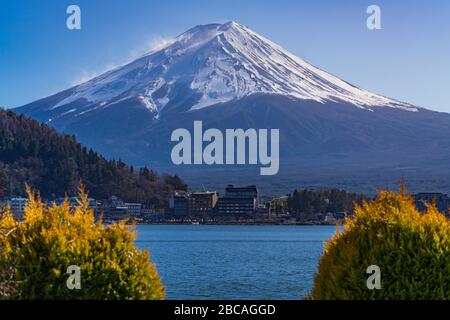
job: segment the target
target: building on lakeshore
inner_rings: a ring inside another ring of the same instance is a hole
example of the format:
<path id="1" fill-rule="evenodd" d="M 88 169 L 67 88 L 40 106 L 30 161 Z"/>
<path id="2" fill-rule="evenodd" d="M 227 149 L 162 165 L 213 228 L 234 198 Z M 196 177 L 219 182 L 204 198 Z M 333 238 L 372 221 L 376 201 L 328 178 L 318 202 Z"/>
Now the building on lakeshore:
<path id="1" fill-rule="evenodd" d="M 279 197 L 270 199 L 270 214 L 275 216 L 279 216 L 287 214 L 289 210 L 288 209 L 288 196 L 281 196 L 283 197 Z"/>
<path id="2" fill-rule="evenodd" d="M 212 214 L 224 215 L 247 216 L 259 213 L 262 215 L 270 215 L 270 208 L 259 205 L 259 193 L 256 186 L 236 187 L 229 185 L 226 188 L 224 197 L 219 197 L 219 193 L 215 191 L 195 192 L 189 193 L 185 191 L 174 191 L 171 196 L 169 204 L 171 215 L 178 217 L 196 217 L 214 215 Z"/>
<path id="3" fill-rule="evenodd" d="M 126 206 L 124 201 L 120 198 L 116 196 L 112 196 L 104 201 L 103 199 L 97 209 L 97 213 L 103 215 L 104 220 L 108 222 L 120 221 L 125 219 L 129 217 L 128 211 L 128 207 Z"/>
<path id="4" fill-rule="evenodd" d="M 253 185 L 245 187 L 235 187 L 232 185 L 228 185 L 225 191 L 224 197 L 220 197 L 218 202 L 216 211 L 218 215 L 236 215 L 243 216 L 254 215 L 258 209 L 259 203 L 259 193 L 257 187 Z"/>
<path id="5" fill-rule="evenodd" d="M 259 192 L 256 186 L 254 185 L 243 187 L 236 187 L 233 185 L 228 185 L 225 190 L 225 197 L 232 198 L 252 198 L 256 200 L 256 205 L 260 204 L 259 203 Z"/>
<path id="6" fill-rule="evenodd" d="M 142 213 L 142 204 L 140 203 L 124 203 L 124 207 L 126 208 L 127 212 L 127 214 L 131 217 L 141 217 Z"/>
<path id="7" fill-rule="evenodd" d="M 173 216 L 181 217 L 194 216 L 202 216 L 212 214 L 215 208 L 218 201 L 218 193 L 214 191 L 212 192 L 208 191 L 204 192 L 195 192 L 189 193 L 185 191 L 174 191 L 171 196 L 169 201 L 169 205 L 170 211 Z"/>
<path id="8" fill-rule="evenodd" d="M 143 205 L 141 211 L 141 216 L 144 218 L 146 218 L 154 216 L 158 214 L 159 213 L 154 205 Z"/>
<path id="9" fill-rule="evenodd" d="M 116 196 L 112 196 L 107 200 L 106 200 L 104 205 L 108 207 L 124 207 L 124 201 L 120 198 Z"/>
<path id="10" fill-rule="evenodd" d="M 104 217 L 105 221 L 114 222 L 123 220 L 129 218 L 129 215 L 127 210 L 128 208 L 124 206 L 121 206 L 117 207 L 111 207 L 104 211 Z"/>
<path id="11" fill-rule="evenodd" d="M 171 196 L 170 200 L 169 201 L 169 206 L 171 214 L 178 217 L 187 216 L 188 216 L 189 212 L 189 194 L 185 191 L 174 191 Z"/>
<path id="12" fill-rule="evenodd" d="M 8 203 L 10 207 L 15 219 L 18 220 L 22 220 L 24 215 L 24 211 L 26 206 L 28 202 L 27 198 L 18 197 L 14 197 L 10 199 Z"/>
<path id="13" fill-rule="evenodd" d="M 194 192 L 189 195 L 188 200 L 188 212 L 189 216 L 199 216 L 208 215 L 212 213 L 215 208 L 219 198 L 217 192 L 212 192 L 206 191 L 208 192 Z"/>

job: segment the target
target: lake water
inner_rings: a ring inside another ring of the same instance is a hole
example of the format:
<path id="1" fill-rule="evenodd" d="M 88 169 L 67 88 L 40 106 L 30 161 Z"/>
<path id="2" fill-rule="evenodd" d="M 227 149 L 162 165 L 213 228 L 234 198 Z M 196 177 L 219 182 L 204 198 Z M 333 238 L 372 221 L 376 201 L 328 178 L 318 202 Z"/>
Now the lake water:
<path id="1" fill-rule="evenodd" d="M 317 268 L 318 258 L 323 253 L 324 244 L 336 231 L 336 226 L 216 226 L 194 225 L 137 225 L 138 239 L 136 243 L 140 248 L 149 248 L 152 261 L 156 264 L 163 283 L 166 287 L 166 299 L 300 299 L 311 290 L 314 274 Z"/>

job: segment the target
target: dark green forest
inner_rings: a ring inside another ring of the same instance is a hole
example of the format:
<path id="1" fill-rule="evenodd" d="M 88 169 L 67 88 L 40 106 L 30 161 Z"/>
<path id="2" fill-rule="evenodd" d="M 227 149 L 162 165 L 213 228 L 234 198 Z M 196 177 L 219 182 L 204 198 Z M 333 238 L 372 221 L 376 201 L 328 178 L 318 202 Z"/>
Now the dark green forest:
<path id="1" fill-rule="evenodd" d="M 304 213 L 308 214 L 312 213 L 343 212 L 352 213 L 354 208 L 354 202 L 360 203 L 364 199 L 364 195 L 359 195 L 355 193 L 349 193 L 344 190 L 336 189 L 310 190 L 306 188 L 302 190 L 296 190 L 291 194 L 288 195 L 287 204 L 289 210 L 293 213 Z"/>
<path id="2" fill-rule="evenodd" d="M 188 186 L 177 176 L 161 175 L 148 168 L 141 168 L 137 170 L 120 161 L 106 159 L 94 151 L 79 144 L 74 137 L 57 133 L 54 129 L 23 116 L 10 111 L 0 109 L 0 196 L 15 195 L 25 195 L 25 184 L 39 191 L 44 199 L 76 194 L 80 183 L 84 184 L 90 196 L 97 199 L 103 199 L 113 195 L 119 196 L 126 201 L 140 202 L 146 204 L 154 204 L 161 207 L 166 206 L 171 191 L 175 189 L 186 190 Z"/>

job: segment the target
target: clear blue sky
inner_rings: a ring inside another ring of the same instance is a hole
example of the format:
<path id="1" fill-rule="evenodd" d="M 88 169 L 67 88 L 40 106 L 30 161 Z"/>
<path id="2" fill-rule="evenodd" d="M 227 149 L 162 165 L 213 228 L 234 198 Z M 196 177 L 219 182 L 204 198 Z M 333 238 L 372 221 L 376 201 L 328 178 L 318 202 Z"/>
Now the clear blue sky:
<path id="1" fill-rule="evenodd" d="M 402 1 L 360 0 L 332 1 L 264 0 L 168 0 L 164 1 L 148 0 L 0 0 L 0 106 L 16 107 L 59 91 L 111 67 L 125 62 L 143 52 L 159 41 L 173 37 L 196 25 L 234 20 L 251 28 L 311 63 L 347 81 L 380 94 L 432 109 L 450 112 L 450 1 L 444 0 L 424 1 L 418 0 Z M 371 31 L 366 28 L 366 7 L 371 4 L 378 4 L 382 11 L 382 30 Z M 66 28 L 66 7 L 71 4 L 80 5 L 82 13 L 82 30 L 71 31 Z"/>

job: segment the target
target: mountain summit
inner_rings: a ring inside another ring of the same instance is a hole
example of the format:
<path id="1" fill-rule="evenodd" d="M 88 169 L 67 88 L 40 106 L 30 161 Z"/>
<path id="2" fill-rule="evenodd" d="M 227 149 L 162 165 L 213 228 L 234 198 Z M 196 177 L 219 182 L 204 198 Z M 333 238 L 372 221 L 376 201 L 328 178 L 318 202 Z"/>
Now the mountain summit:
<path id="1" fill-rule="evenodd" d="M 232 21 L 224 24 L 213 24 L 197 26 L 178 36 L 167 46 L 144 56 L 122 67 L 113 70 L 71 89 L 47 106 L 48 110 L 56 110 L 64 106 L 76 104 L 76 107 L 57 114 L 57 118 L 66 116 L 75 117 L 94 110 L 103 109 L 126 100 L 137 100 L 158 118 L 163 112 L 179 108 L 195 110 L 258 93 L 288 96 L 304 100 L 346 102 L 362 108 L 370 108 L 380 106 L 400 108 L 411 111 L 418 111 L 413 106 L 377 95 L 349 84 L 311 65 L 246 27 Z M 47 121 L 55 120 L 51 117 Z"/>
<path id="2" fill-rule="evenodd" d="M 185 168 L 170 166 L 170 133 L 177 128 L 190 128 L 194 120 L 202 120 L 205 128 L 280 128 L 281 172 L 294 181 L 307 178 L 309 184 L 332 184 L 330 175 L 339 182 L 345 180 L 356 186 L 374 176 L 379 177 L 381 171 L 397 181 L 399 175 L 424 177 L 435 173 L 441 178 L 441 170 L 450 157 L 450 115 L 431 111 L 375 94 L 350 84 L 312 65 L 244 26 L 233 21 L 222 24 L 212 24 L 196 26 L 175 38 L 164 47 L 146 54 L 135 61 L 107 72 L 82 84 L 16 109 L 19 113 L 24 113 L 65 132 L 74 134 L 84 143 L 111 157 L 120 158 L 139 165 L 148 164 L 177 172 Z M 189 166 L 188 174 L 198 177 L 207 171 Z M 222 182 L 221 176 L 207 173 L 207 180 L 211 181 L 215 178 Z M 227 177 L 232 178 L 231 167 L 226 167 Z M 240 171 L 236 176 L 244 177 Z"/>

